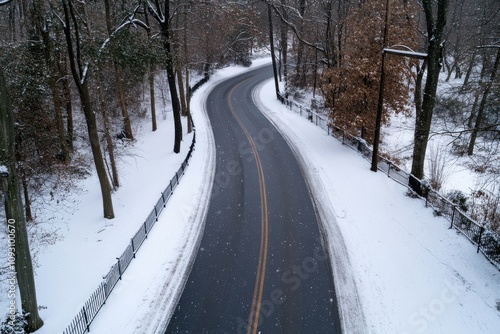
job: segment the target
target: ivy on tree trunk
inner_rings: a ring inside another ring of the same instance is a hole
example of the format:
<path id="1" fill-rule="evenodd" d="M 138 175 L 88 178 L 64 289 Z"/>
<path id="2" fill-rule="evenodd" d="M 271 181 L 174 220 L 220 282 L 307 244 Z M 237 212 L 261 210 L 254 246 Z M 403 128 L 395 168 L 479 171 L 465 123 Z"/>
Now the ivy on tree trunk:
<path id="1" fill-rule="evenodd" d="M 14 122 L 11 105 L 7 91 L 5 80 L 2 69 L 0 66 L 0 165 L 7 168 L 8 174 L 5 187 L 4 180 L 0 180 L 5 192 L 5 210 L 9 225 L 14 227 L 7 232 L 14 234 L 14 243 L 13 250 L 15 261 L 15 268 L 18 286 L 21 298 L 22 310 L 29 315 L 25 318 L 27 322 L 26 329 L 29 332 L 33 332 L 43 326 L 43 322 L 39 315 L 32 262 L 24 213 L 19 179 L 16 171 L 15 150 L 15 135 Z"/>

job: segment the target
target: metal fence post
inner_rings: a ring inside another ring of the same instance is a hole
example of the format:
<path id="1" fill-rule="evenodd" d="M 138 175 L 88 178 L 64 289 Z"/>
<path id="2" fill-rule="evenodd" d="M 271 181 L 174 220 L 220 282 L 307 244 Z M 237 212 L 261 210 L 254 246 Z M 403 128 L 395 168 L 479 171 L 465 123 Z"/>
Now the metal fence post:
<path id="1" fill-rule="evenodd" d="M 122 277 L 122 272 L 120 263 L 120 259 L 119 258 L 115 258 L 117 259 L 118 268 L 119 272 L 119 278 L 121 281 Z"/>
<path id="2" fill-rule="evenodd" d="M 454 228 L 453 227 L 454 219 L 455 215 L 456 207 L 457 206 L 453 205 L 452 215 L 451 220 L 451 224 L 449 228 L 450 229 Z"/>
<path id="3" fill-rule="evenodd" d="M 85 306 L 83 306 L 83 313 L 86 326 L 87 332 L 90 332 L 90 324 L 88 320 L 88 317 L 86 311 Z"/>
<path id="4" fill-rule="evenodd" d="M 131 244 L 133 252 L 133 258 L 137 257 L 135 256 L 136 254 L 135 255 L 136 249 L 135 251 L 134 241 L 132 237 L 131 240 Z"/>
<path id="5" fill-rule="evenodd" d="M 477 253 L 479 253 L 481 245 L 482 237 L 483 233 L 485 229 L 482 225 L 480 228 L 480 232 L 478 242 Z"/>

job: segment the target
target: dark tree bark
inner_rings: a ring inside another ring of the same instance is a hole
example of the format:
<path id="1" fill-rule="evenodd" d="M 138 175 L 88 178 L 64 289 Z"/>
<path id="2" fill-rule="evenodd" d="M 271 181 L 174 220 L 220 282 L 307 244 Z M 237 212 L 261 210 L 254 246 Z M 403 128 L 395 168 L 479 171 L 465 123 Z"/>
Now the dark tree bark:
<path id="1" fill-rule="evenodd" d="M 123 85 L 123 77 L 121 69 L 117 62 L 113 59 L 113 64 L 117 86 L 120 108 L 122 113 L 123 121 L 123 129 L 125 137 L 130 140 L 134 139 L 132 131 L 131 123 L 125 96 Z M 112 32 L 111 11 L 110 4 L 110 0 L 104 0 L 105 5 L 106 25 L 108 34 L 111 38 Z"/>
<path id="2" fill-rule="evenodd" d="M 166 53 L 166 65 L 167 77 L 171 98 L 174 120 L 174 153 L 178 153 L 180 152 L 182 137 L 181 109 L 178 96 L 177 89 L 175 71 L 174 55 L 172 45 L 170 25 L 170 5 L 168 0 L 163 0 L 163 7 L 160 3 L 160 0 L 154 0 L 152 4 L 148 2 L 150 13 L 157 22 L 160 28 L 160 33 L 163 40 L 163 46 Z"/>
<path id="3" fill-rule="evenodd" d="M 409 185 L 417 194 L 422 194 L 422 190 L 420 181 L 424 176 L 424 167 L 426 151 L 427 147 L 435 102 L 438 80 L 442 64 L 442 55 L 444 32 L 449 0 L 438 0 L 437 7 L 437 12 L 434 16 L 433 0 L 422 0 L 422 3 L 425 15 L 427 31 L 427 77 L 425 85 L 421 112 L 416 114 L 416 121 L 414 137 L 414 147 L 411 174 L 414 176 L 410 178 Z"/>
<path id="4" fill-rule="evenodd" d="M 94 162 L 100 185 L 103 202 L 103 213 L 105 218 L 112 219 L 115 217 L 113 207 L 111 193 L 111 186 L 107 175 L 102 152 L 99 141 L 99 136 L 97 126 L 96 115 L 93 109 L 93 104 L 89 93 L 88 82 L 81 58 L 80 45 L 79 29 L 76 23 L 76 19 L 71 0 L 63 0 L 64 16 L 64 30 L 66 38 L 68 54 L 70 62 L 71 71 L 79 93 L 81 103 L 85 117 Z M 75 23 L 74 24 L 76 53 L 73 46 L 73 39 L 71 29 L 71 22 Z"/>
<path id="5" fill-rule="evenodd" d="M 278 78 L 277 72 L 276 61 L 274 43 L 274 32 L 272 20 L 272 9 L 270 5 L 268 3 L 268 9 L 269 31 L 269 35 L 271 54 L 272 62 L 273 66 L 273 70 L 275 85 L 276 96 L 278 100 L 279 98 L 279 94 L 280 94 Z"/>
<path id="6" fill-rule="evenodd" d="M 104 131 L 104 135 L 109 158 L 109 163 L 111 170 L 110 174 L 111 180 L 112 185 L 115 190 L 120 187 L 118 171 L 115 158 L 113 141 L 111 135 L 111 129 L 109 117 L 106 104 L 102 92 L 102 80 L 98 76 L 98 94 L 100 102 L 100 107 L 103 119 Z"/>
<path id="7" fill-rule="evenodd" d="M 283 68 L 283 72 L 284 90 L 285 98 L 288 98 L 288 26 L 282 19 L 281 24 L 281 34 L 280 38 L 281 52 Z M 285 18 L 286 19 L 287 19 L 286 15 Z"/>
<path id="8" fill-rule="evenodd" d="M 306 67 L 303 63 L 304 53 L 304 44 L 300 41 L 298 41 L 297 50 L 296 78 L 295 80 L 299 87 L 304 87 L 306 79 Z M 302 36 L 304 32 L 304 17 L 306 6 L 306 0 L 299 0 L 299 15 L 300 13 L 298 31 L 300 36 Z"/>
<path id="9" fill-rule="evenodd" d="M 477 114 L 475 125 L 470 138 L 468 149 L 468 156 L 473 155 L 476 140 L 483 121 L 486 103 L 496 76 L 499 65 L 500 59 L 500 49 L 499 47 L 496 56 L 494 65 L 489 79 L 483 92 L 483 93 Z"/>
<path id="10" fill-rule="evenodd" d="M 59 71 L 62 78 L 64 101 L 66 112 L 67 119 L 66 122 L 66 138 L 70 151 L 74 150 L 73 140 L 74 140 L 73 110 L 71 89 L 70 88 L 70 79 L 67 78 L 68 72 L 66 55 L 62 53 L 61 58 Z"/>
<path id="11" fill-rule="evenodd" d="M 152 131 L 156 131 L 157 129 L 156 109 L 155 92 L 155 84 L 154 63 L 155 62 L 151 61 L 150 66 L 148 77 L 149 84 L 150 98 L 150 105 L 152 121 Z"/>
<path id="12" fill-rule="evenodd" d="M 155 63 L 153 59 L 151 59 L 149 66 L 148 80 L 149 84 L 150 100 L 150 105 L 152 121 L 152 130 L 153 132 L 157 130 L 156 108 L 155 93 Z M 146 30 L 149 42 L 151 43 L 151 30 L 150 26 L 148 13 L 147 9 L 147 5 L 144 1 L 143 5 L 146 25 Z"/>
<path id="13" fill-rule="evenodd" d="M 33 217 L 31 207 L 31 203 L 28 186 L 28 183 L 25 176 L 21 176 L 21 181 L 23 190 L 24 200 L 25 216 L 25 220 L 28 222 L 33 221 Z"/>
<path id="14" fill-rule="evenodd" d="M 190 82 L 189 84 L 190 78 L 189 64 L 188 41 L 187 33 L 188 31 L 188 18 L 187 14 L 190 7 L 189 3 L 184 11 L 184 18 L 183 41 L 183 50 L 185 65 L 185 91 L 184 89 L 185 95 L 186 104 L 187 126 L 187 133 L 191 133 L 193 130 L 193 124 L 190 106 Z"/>
<path id="15" fill-rule="evenodd" d="M 5 208 L 6 216 L 9 222 L 9 233 L 15 234 L 13 251 L 15 255 L 15 268 L 18 286 L 21 298 L 22 310 L 29 315 L 26 318 L 27 322 L 26 329 L 29 332 L 33 332 L 43 326 L 43 322 L 39 315 L 31 255 L 30 250 L 21 194 L 20 184 L 16 169 L 15 148 L 15 136 L 14 121 L 10 102 L 7 91 L 5 80 L 2 69 L 0 66 L 0 165 L 5 166 L 8 171 L 7 183 L 5 191 Z M 0 180 L 3 185 L 5 180 Z"/>
<path id="16" fill-rule="evenodd" d="M 41 41 L 43 44 L 43 51 L 45 64 L 46 64 L 49 87 L 51 92 L 54 110 L 54 117 L 57 130 L 61 154 L 61 160 L 68 163 L 70 159 L 70 150 L 68 146 L 62 112 L 62 105 L 60 93 L 60 88 L 57 82 L 59 75 L 59 68 L 58 64 L 59 60 L 59 50 L 53 47 L 53 43 L 50 37 L 51 32 L 48 29 L 47 19 L 44 16 L 44 11 L 43 2 L 34 2 L 31 8 L 31 12 L 33 19 L 33 23 L 36 27 L 36 32 L 41 37 Z M 56 39 L 60 36 L 59 32 L 55 32 Z"/>

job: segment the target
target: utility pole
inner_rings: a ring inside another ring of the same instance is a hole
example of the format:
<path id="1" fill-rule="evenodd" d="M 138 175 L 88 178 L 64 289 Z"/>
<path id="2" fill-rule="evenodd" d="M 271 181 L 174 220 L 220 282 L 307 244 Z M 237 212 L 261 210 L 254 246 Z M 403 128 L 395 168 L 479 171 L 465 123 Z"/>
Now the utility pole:
<path id="1" fill-rule="evenodd" d="M 377 107 L 376 121 L 374 137 L 373 146 L 372 158 L 371 171 L 377 172 L 378 168 L 378 156 L 380 136 L 380 132 L 382 116 L 383 108 L 383 96 L 385 77 L 385 52 L 383 51 L 387 45 L 387 41 L 388 29 L 390 14 L 390 8 L 391 0 L 387 0 L 386 5 L 386 12 L 384 25 L 383 40 L 382 50 L 381 69 L 380 80 L 379 93 L 379 97 Z"/>
<path id="2" fill-rule="evenodd" d="M 390 8 L 391 0 L 387 0 L 386 9 L 386 13 L 384 30 L 381 69 L 380 79 L 379 96 L 377 108 L 376 120 L 372 156 L 371 171 L 377 172 L 378 168 L 378 155 L 380 138 L 381 124 L 383 109 L 383 104 L 385 76 L 385 62 L 386 54 L 392 54 L 407 57 L 421 59 L 426 59 L 428 54 L 424 53 L 416 52 L 403 45 L 397 45 L 398 47 L 402 47 L 408 49 L 408 51 L 404 50 L 391 49 L 386 47 L 388 30 L 388 25 L 390 17 Z"/>

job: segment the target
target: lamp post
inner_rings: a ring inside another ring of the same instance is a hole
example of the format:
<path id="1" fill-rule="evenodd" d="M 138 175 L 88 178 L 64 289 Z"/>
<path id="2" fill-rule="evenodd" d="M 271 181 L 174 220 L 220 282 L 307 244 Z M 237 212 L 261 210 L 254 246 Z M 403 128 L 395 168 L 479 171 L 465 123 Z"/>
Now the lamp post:
<path id="1" fill-rule="evenodd" d="M 384 50 L 386 46 L 387 41 L 388 29 L 388 24 L 390 16 L 390 8 L 391 0 L 387 0 L 386 5 L 386 12 L 384 25 L 383 38 L 382 52 L 380 81 L 379 92 L 379 97 L 377 107 L 376 121 L 374 137 L 371 169 L 373 172 L 377 172 L 378 158 L 379 143 L 381 122 L 382 117 L 383 103 L 383 95 L 385 79 L 385 54 Z"/>
<path id="2" fill-rule="evenodd" d="M 391 0 L 387 0 L 386 5 L 386 13 L 384 26 L 382 54 L 379 93 L 379 97 L 377 107 L 376 122 L 375 127 L 372 156 L 371 171 L 377 172 L 378 168 L 378 156 L 380 136 L 381 124 L 383 108 L 383 99 L 385 79 L 385 61 L 386 53 L 409 57 L 421 59 L 425 59 L 428 55 L 424 53 L 415 52 L 409 48 L 403 45 L 396 45 L 399 47 L 407 48 L 409 51 L 386 48 L 388 29 L 388 24 L 390 16 L 390 8 Z"/>

